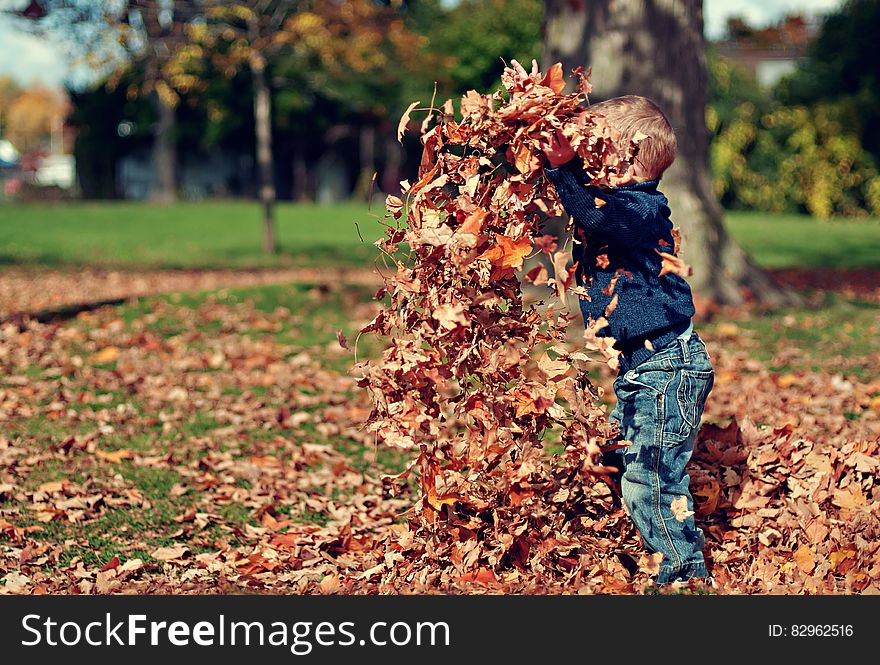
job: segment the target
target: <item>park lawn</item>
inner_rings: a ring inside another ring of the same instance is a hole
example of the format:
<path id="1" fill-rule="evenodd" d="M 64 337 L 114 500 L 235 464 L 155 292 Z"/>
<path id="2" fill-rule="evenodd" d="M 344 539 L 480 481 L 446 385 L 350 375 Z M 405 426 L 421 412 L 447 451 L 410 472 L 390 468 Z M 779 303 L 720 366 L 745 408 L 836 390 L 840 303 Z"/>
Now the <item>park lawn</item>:
<path id="1" fill-rule="evenodd" d="M 121 267 L 206 268 L 245 268 L 302 265 L 370 265 L 378 253 L 371 243 L 383 234 L 378 220 L 383 208 L 359 203 L 327 205 L 280 203 L 277 209 L 280 255 L 271 258 L 262 253 L 260 209 L 256 203 L 235 201 L 184 203 L 167 206 L 136 203 L 0 204 L 0 264 L 24 264 L 50 266 L 83 265 Z M 773 268 L 792 267 L 880 267 L 880 219 L 822 221 L 799 215 L 771 215 L 760 213 L 730 212 L 726 220 L 731 233 L 762 265 Z"/>
<path id="2" fill-rule="evenodd" d="M 369 474 L 400 473 L 406 460 L 397 452 L 373 447 L 343 432 L 325 429 L 326 424 L 345 419 L 349 406 L 358 420 L 366 415 L 363 393 L 348 375 L 357 349 L 359 359 L 378 356 L 381 346 L 373 335 L 357 341 L 357 330 L 373 316 L 372 288 L 356 285 L 289 284 L 188 294 L 169 294 L 83 314 L 63 324 L 58 357 L 36 356 L 27 366 L 6 367 L 0 389 L 31 384 L 39 387 L 25 392 L 34 412 L 5 421 L 4 437 L 25 444 L 29 458 L 14 474 L 15 487 L 25 496 L 0 505 L 0 519 L 32 532 L 38 542 L 66 544 L 55 560 L 46 560 L 46 571 L 74 565 L 101 567 L 116 558 L 145 560 L 148 572 L 161 564 L 150 555 L 159 548 L 186 546 L 193 555 L 246 544 L 248 529 L 261 529 L 267 509 L 279 521 L 324 526 L 329 512 L 315 507 L 317 499 L 343 505 L 354 488 L 339 483 L 302 491 L 297 486 L 306 472 L 326 470 L 330 462 L 303 463 L 297 459 L 299 445 L 326 447 L 335 460 L 333 473 Z M 104 497 L 121 504 L 89 511 L 89 498 L 66 515 L 46 506 L 47 494 L 66 496 Z M 153 380 L 166 376 L 160 387 L 134 390 L 118 378 L 132 370 Z M 273 379 L 273 367 L 288 363 L 302 370 L 291 386 Z M 288 472 L 267 493 L 255 467 Z M 351 351 L 340 347 L 338 332 L 351 340 Z M 194 359 L 215 357 L 219 352 L 224 360 L 197 363 Z M 186 402 L 172 393 L 186 385 Z M 59 371 L 67 387 L 58 393 Z M 208 469 L 201 482 L 193 470 Z M 295 425 L 282 422 L 293 413 Z M 82 507 L 87 515 L 71 518 Z"/>
<path id="3" fill-rule="evenodd" d="M 280 254 L 274 257 L 263 254 L 261 208 L 255 203 L 237 200 L 167 205 L 114 202 L 99 202 L 56 204 L 0 204 L 0 263 L 51 266 L 80 265 L 149 268 L 249 268 L 334 263 L 342 265 L 362 265 L 374 259 L 376 249 L 371 245 L 383 232 L 376 219 L 381 209 L 368 210 L 367 204 L 351 203 L 330 205 L 280 203 L 277 207 L 277 232 Z"/>
<path id="4" fill-rule="evenodd" d="M 757 213 L 753 212 L 729 212 L 726 218 L 728 228 L 735 239 L 763 266 L 770 268 L 785 268 L 834 267 L 841 268 L 880 267 L 880 219 L 874 218 L 821 220 L 802 215 Z"/>
<path id="5" fill-rule="evenodd" d="M 0 492 L 0 564 L 6 547 L 17 558 L 17 538 L 27 537 L 34 561 L 25 571 L 35 579 L 67 579 L 120 561 L 143 560 L 142 580 L 160 581 L 170 568 L 162 559 L 170 551 L 186 551 L 174 565 L 200 575 L 194 559 L 231 551 L 243 556 L 290 533 L 337 524 L 341 510 L 362 496 L 379 496 L 381 473 L 398 473 L 406 467 L 406 455 L 371 445 L 361 430 L 370 403 L 350 374 L 356 347 L 358 359 L 378 357 L 382 341 L 356 332 L 376 314 L 372 285 L 302 283 L 149 297 L 125 305 L 107 306 L 9 339 L 10 354 L 0 358 L 0 389 L 12 407 L 4 424 L 0 460 L 11 481 Z M 834 294 L 811 294 L 803 306 L 769 310 L 743 307 L 701 323 L 700 332 L 719 365 L 716 409 L 703 420 L 723 427 L 731 414 L 723 408 L 743 378 L 766 377 L 767 394 L 781 393 L 794 403 L 817 386 L 876 385 L 876 363 L 880 353 L 880 303 Z M 249 245 L 234 216 L 251 210 L 243 204 L 201 204 L 170 208 L 193 213 L 175 220 L 156 214 L 163 209 L 128 205 L 169 233 L 187 234 L 193 243 L 188 251 L 156 232 L 157 252 L 146 258 L 132 222 L 121 231 L 111 212 L 126 206 L 93 206 L 91 241 L 72 233 L 56 235 L 59 220 L 33 222 L 47 234 L 40 249 L 26 257 L 10 238 L 25 237 L 4 215 L 0 224 L 6 261 L 69 265 L 95 261 L 91 242 L 107 232 L 104 248 L 127 266 L 267 266 L 259 252 L 259 223 L 250 225 L 255 237 Z M 742 214 L 729 217 L 733 233 L 767 266 L 878 266 L 878 251 L 866 251 L 880 239 L 877 220 L 829 223 L 780 216 L 769 221 Z M 350 265 L 374 250 L 343 234 L 343 220 L 364 210 L 355 205 L 326 208 L 282 205 L 281 240 L 287 252 L 277 263 L 321 260 Z M 838 412 L 857 433 L 873 417 L 866 401 L 854 401 Z M 400 504 L 381 504 L 386 520 L 402 521 L 411 496 Z M 34 221 L 49 206 L 0 208 L 0 214 L 24 210 Z M 72 226 L 85 205 L 56 210 Z M 302 232 L 311 218 L 324 220 L 319 235 Z M 547 453 L 560 452 L 555 432 L 545 438 Z M 596 378 L 608 388 L 610 374 L 604 366 Z M 756 412 L 758 426 L 777 424 Z M 336 334 L 343 334 L 352 350 L 342 349 Z M 831 435 L 821 427 L 814 432 L 819 441 Z M 868 400 L 880 400 L 880 391 L 869 388 Z M 220 219 L 225 235 L 209 232 Z M 245 250 L 229 254 L 237 239 Z"/>

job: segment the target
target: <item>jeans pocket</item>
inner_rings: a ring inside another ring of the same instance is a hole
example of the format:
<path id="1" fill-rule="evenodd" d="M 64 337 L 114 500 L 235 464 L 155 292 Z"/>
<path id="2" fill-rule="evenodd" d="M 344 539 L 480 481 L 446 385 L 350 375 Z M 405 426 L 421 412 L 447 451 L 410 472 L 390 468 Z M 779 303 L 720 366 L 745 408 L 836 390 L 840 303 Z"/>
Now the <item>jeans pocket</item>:
<path id="1" fill-rule="evenodd" d="M 698 427 L 706 399 L 714 384 L 714 370 L 703 370 L 681 369 L 681 381 L 680 381 L 677 392 L 677 400 L 682 420 L 680 434 L 687 435 L 694 429 Z"/>
<path id="2" fill-rule="evenodd" d="M 630 370 L 620 377 L 615 382 L 615 389 L 619 396 L 622 394 L 626 395 L 642 391 L 648 394 L 655 395 L 663 392 L 670 379 L 671 375 L 668 371 L 653 369 L 644 369 L 640 370 Z"/>

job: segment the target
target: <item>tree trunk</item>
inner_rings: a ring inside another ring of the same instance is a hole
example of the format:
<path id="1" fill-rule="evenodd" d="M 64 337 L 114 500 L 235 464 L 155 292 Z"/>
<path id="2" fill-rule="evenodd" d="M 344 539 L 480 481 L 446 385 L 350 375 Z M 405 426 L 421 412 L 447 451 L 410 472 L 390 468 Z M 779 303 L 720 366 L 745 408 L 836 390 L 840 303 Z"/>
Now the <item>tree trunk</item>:
<path id="1" fill-rule="evenodd" d="M 163 203 L 173 203 L 177 198 L 177 160 L 176 139 L 174 135 L 176 124 L 176 112 L 174 108 L 166 104 L 157 93 L 153 91 L 152 96 L 157 115 L 157 120 L 152 149 L 153 181 L 150 196 L 151 200 Z"/>
<path id="2" fill-rule="evenodd" d="M 292 163 L 292 200 L 301 202 L 309 200 L 308 169 L 305 154 L 304 140 L 296 139 L 294 145 Z"/>
<path id="3" fill-rule="evenodd" d="M 720 303 L 740 303 L 746 295 L 771 304 L 793 302 L 796 298 L 755 265 L 727 233 L 723 224 L 723 213 L 712 186 L 709 168 L 709 133 L 704 118 L 709 96 L 701 0 L 545 0 L 543 66 L 561 61 L 567 74 L 576 66 L 592 66 L 594 78 L 593 102 L 625 94 L 637 94 L 653 99 L 665 111 L 675 129 L 678 151 L 673 166 L 664 174 L 661 189 L 669 198 L 674 221 L 683 231 L 682 256 L 693 266 L 692 287 L 700 297 Z"/>
<path id="4" fill-rule="evenodd" d="M 356 200 L 368 199 L 375 174 L 375 155 L 376 133 L 375 125 L 368 121 L 359 127 L 359 152 L 360 168 L 358 178 L 352 196 Z"/>
<path id="5" fill-rule="evenodd" d="M 401 188 L 400 184 L 404 150 L 404 148 L 397 142 L 396 137 L 390 129 L 384 132 L 385 160 L 381 182 L 382 191 L 388 194 L 399 195 Z"/>
<path id="6" fill-rule="evenodd" d="M 272 142 L 271 97 L 265 71 L 266 61 L 262 54 L 256 51 L 251 55 L 250 64 L 254 85 L 254 107 L 257 161 L 259 178 L 259 196 L 263 212 L 264 234 L 264 249 L 266 253 L 273 254 L 277 251 L 275 228 L 274 207 L 276 196 L 274 184 L 274 168 Z"/>

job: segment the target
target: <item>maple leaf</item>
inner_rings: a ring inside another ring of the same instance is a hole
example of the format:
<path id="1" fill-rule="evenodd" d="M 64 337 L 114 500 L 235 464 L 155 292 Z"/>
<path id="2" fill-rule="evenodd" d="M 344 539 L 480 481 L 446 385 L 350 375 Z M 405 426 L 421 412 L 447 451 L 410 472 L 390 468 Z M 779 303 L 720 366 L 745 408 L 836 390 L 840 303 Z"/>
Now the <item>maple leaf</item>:
<path id="1" fill-rule="evenodd" d="M 460 304 L 446 303 L 441 305 L 433 311 L 433 316 L 444 329 L 451 330 L 459 326 L 466 326 L 469 320 L 464 316 L 465 308 Z"/>
<path id="2" fill-rule="evenodd" d="M 561 63 L 554 63 L 548 70 L 544 78 L 542 79 L 541 84 L 549 88 L 558 95 L 564 91 L 566 84 L 564 77 L 563 68 Z"/>
<path id="3" fill-rule="evenodd" d="M 477 209 L 468 215 L 457 231 L 463 234 L 480 235 L 482 232 L 484 223 L 489 214 L 489 211 L 484 209 Z"/>
<path id="4" fill-rule="evenodd" d="M 564 252 L 558 252 L 553 255 L 552 259 L 554 270 L 554 282 L 556 287 L 557 295 L 562 299 L 574 280 L 577 268 L 577 263 L 573 264 L 570 268 L 566 267 L 570 256 Z"/>
<path id="5" fill-rule="evenodd" d="M 537 286 L 545 284 L 549 282 L 549 275 L 547 269 L 543 264 L 539 264 L 527 272 L 525 276 L 525 280 Z"/>
<path id="6" fill-rule="evenodd" d="M 400 213 L 404 206 L 404 202 L 398 197 L 391 194 L 387 195 L 385 205 L 387 210 L 392 213 Z"/>
<path id="7" fill-rule="evenodd" d="M 496 239 L 496 244 L 477 257 L 487 261 L 497 268 L 502 269 L 518 269 L 522 267 L 524 258 L 532 251 L 532 240 L 528 237 L 515 238 L 499 235 Z"/>

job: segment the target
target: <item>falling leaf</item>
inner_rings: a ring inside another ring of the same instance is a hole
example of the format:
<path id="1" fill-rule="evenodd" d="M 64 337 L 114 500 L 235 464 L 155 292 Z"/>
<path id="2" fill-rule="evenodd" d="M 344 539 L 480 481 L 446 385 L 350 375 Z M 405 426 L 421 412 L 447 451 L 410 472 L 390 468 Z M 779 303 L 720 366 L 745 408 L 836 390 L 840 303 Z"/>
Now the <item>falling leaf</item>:
<path id="1" fill-rule="evenodd" d="M 397 130 L 397 141 L 402 144 L 402 140 L 407 126 L 410 120 L 410 116 L 412 112 L 421 102 L 419 101 L 415 101 L 410 104 L 401 116 Z"/>
<path id="2" fill-rule="evenodd" d="M 662 264 L 661 269 L 658 276 L 662 277 L 666 274 L 672 273 L 685 278 L 689 277 L 692 273 L 692 268 L 679 257 L 668 252 L 663 252 L 659 250 L 655 250 L 660 255 Z"/>
<path id="3" fill-rule="evenodd" d="M 433 318 L 445 329 L 452 330 L 458 326 L 466 326 L 468 321 L 464 314 L 464 308 L 461 304 L 445 303 L 435 309 L 433 313 Z"/>
<path id="4" fill-rule="evenodd" d="M 564 91 L 566 85 L 564 77 L 563 68 L 561 63 L 554 63 L 548 70 L 541 84 L 549 88 L 558 95 Z"/>
<path id="5" fill-rule="evenodd" d="M 346 338 L 341 329 L 337 329 L 336 334 L 337 340 L 340 346 L 344 349 L 349 350 L 348 342 Z"/>
<path id="6" fill-rule="evenodd" d="M 386 208 L 389 212 L 394 214 L 401 212 L 404 206 L 404 203 L 399 197 L 389 194 L 386 198 L 385 204 Z"/>
<path id="7" fill-rule="evenodd" d="M 674 517 L 677 521 L 682 522 L 686 520 L 690 516 L 694 514 L 694 512 L 688 509 L 688 504 L 687 497 L 681 496 L 671 500 L 671 509 Z"/>
<path id="8" fill-rule="evenodd" d="M 516 239 L 501 235 L 497 237 L 495 245 L 481 254 L 477 257 L 487 261 L 497 268 L 506 269 L 510 268 L 517 269 L 522 267 L 524 257 L 530 253 L 532 248 L 532 242 L 530 238 L 526 237 Z"/>

